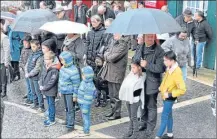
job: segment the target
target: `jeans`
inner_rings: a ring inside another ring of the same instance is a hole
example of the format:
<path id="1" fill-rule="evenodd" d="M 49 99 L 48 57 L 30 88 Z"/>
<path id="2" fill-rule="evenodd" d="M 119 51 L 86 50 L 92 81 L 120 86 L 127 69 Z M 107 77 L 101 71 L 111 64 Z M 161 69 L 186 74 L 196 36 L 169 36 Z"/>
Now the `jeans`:
<path id="1" fill-rule="evenodd" d="M 160 127 L 157 133 L 158 138 L 159 137 L 162 137 L 163 134 L 166 128 L 167 128 L 167 133 L 172 133 L 173 131 L 173 122 L 172 109 L 174 102 L 174 101 L 165 100 L 163 103 L 164 103 L 163 110 L 161 117 L 161 122 Z"/>
<path id="2" fill-rule="evenodd" d="M 73 94 L 63 94 L 64 101 L 66 110 L 66 123 L 67 123 L 66 127 L 69 128 L 74 128 L 75 116 L 75 108 L 73 104 Z"/>
<path id="3" fill-rule="evenodd" d="M 130 105 L 127 101 L 126 105 L 128 110 L 130 121 L 129 132 L 138 132 L 139 130 L 139 125 L 137 116 L 137 112 L 139 107 L 140 102 L 135 103 L 131 104 Z"/>
<path id="4" fill-rule="evenodd" d="M 27 99 L 31 100 L 32 102 L 33 100 L 33 95 L 31 89 L 30 83 L 30 79 L 29 78 L 25 78 L 27 87 Z"/>
<path id="5" fill-rule="evenodd" d="M 83 125 L 83 129 L 84 133 L 89 133 L 90 131 L 91 117 L 90 115 L 91 105 L 86 105 L 80 104 L 80 108 L 83 109 L 87 110 L 88 111 L 84 113 L 83 111 L 82 113 Z"/>
<path id="6" fill-rule="evenodd" d="M 200 68 L 202 64 L 202 60 L 204 48 L 206 46 L 206 42 L 199 42 L 196 47 L 196 59 L 197 57 L 196 62 L 196 68 Z M 194 45 L 192 45 L 192 56 L 194 56 Z"/>
<path id="7" fill-rule="evenodd" d="M 43 109 L 44 109 L 44 101 L 43 96 L 39 88 L 39 85 L 37 80 L 30 79 L 30 84 L 33 96 L 33 100 L 35 107 L 39 102 L 39 107 Z"/>
<path id="8" fill-rule="evenodd" d="M 187 79 L 187 66 L 186 65 L 181 67 L 182 73 L 182 75 L 185 82 Z"/>
<path id="9" fill-rule="evenodd" d="M 48 116 L 50 121 L 53 122 L 55 121 L 55 97 L 53 96 L 46 96 L 47 101 L 48 105 Z"/>

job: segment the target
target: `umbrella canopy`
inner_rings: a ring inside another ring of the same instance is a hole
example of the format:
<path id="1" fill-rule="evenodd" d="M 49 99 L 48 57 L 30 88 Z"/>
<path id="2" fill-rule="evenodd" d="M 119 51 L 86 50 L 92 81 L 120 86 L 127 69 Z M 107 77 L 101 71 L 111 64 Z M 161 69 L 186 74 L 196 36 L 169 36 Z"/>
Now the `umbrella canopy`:
<path id="1" fill-rule="evenodd" d="M 7 19 L 12 20 L 16 18 L 16 15 L 10 12 L 7 12 L 1 11 L 1 19 Z"/>
<path id="2" fill-rule="evenodd" d="M 48 22 L 54 21 L 58 20 L 58 19 L 55 14 L 48 10 L 44 9 L 32 9 L 34 10 L 29 10 L 25 12 L 20 14 L 14 21 L 14 22 L 11 27 L 13 31 L 17 31 L 29 33 L 36 34 L 41 31 L 38 29 L 44 24 Z"/>
<path id="3" fill-rule="evenodd" d="M 113 21 L 111 25 L 106 31 L 106 33 L 119 33 L 125 35 L 145 34 L 159 34 L 177 32 L 181 31 L 180 25 L 176 22 L 174 18 L 167 13 L 157 9 L 145 8 L 143 9 L 136 9 L 130 10 L 121 14 Z"/>
<path id="4" fill-rule="evenodd" d="M 83 24 L 70 21 L 64 20 L 62 21 L 57 21 L 45 23 L 42 27 L 39 28 L 42 30 L 43 30 L 51 32 L 55 34 L 83 34 L 88 32 L 88 28 L 87 26 Z"/>

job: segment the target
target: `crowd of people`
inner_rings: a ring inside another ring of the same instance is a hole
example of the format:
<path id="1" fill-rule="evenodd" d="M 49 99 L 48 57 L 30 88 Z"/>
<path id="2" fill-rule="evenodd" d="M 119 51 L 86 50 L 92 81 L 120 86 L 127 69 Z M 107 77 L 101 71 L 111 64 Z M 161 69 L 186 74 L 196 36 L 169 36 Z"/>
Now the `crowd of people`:
<path id="1" fill-rule="evenodd" d="M 27 92 L 25 104 L 36 110 L 40 113 L 45 113 L 47 120 L 43 121 L 45 126 L 50 126 L 55 124 L 55 100 L 58 94 L 64 100 L 66 115 L 66 120 L 63 124 L 67 127 L 68 131 L 73 131 L 75 124 L 75 112 L 77 107 L 80 108 L 83 120 L 85 134 L 89 134 L 90 130 L 91 116 L 91 107 L 94 99 L 96 107 L 100 106 L 105 107 L 109 97 L 111 110 L 106 116 L 110 120 L 120 119 L 122 101 L 126 101 L 130 120 L 129 130 L 123 137 L 137 138 L 140 131 L 145 130 L 145 136 L 149 137 L 152 135 L 157 123 L 157 98 L 160 91 L 164 103 L 160 127 L 155 138 L 173 138 L 173 125 L 172 108 L 175 101 L 179 96 L 184 95 L 186 91 L 185 82 L 187 78 L 187 66 L 191 66 L 192 52 L 192 46 L 197 44 L 197 68 L 201 67 L 203 48 L 212 37 L 212 31 L 202 12 L 198 10 L 195 14 L 195 20 L 193 20 L 191 10 L 187 9 L 176 20 L 182 27 L 182 31 L 174 34 L 167 34 L 168 37 L 158 41 L 156 34 L 141 34 L 129 36 L 125 36 L 120 34 L 106 34 L 105 31 L 116 17 L 123 12 L 120 3 L 115 3 L 111 4 L 104 1 L 100 3 L 94 0 L 93 5 L 90 9 L 79 0 L 74 4 L 74 21 L 83 24 L 87 24 L 88 18 L 90 18 L 91 28 L 87 35 L 73 34 L 66 34 L 56 35 L 42 30 L 41 34 L 33 35 L 21 32 L 14 32 L 10 27 L 12 21 L 8 21 L 1 19 L 1 63 L 0 67 L 1 77 L 1 96 L 5 98 L 7 90 L 7 76 L 6 72 L 9 67 L 12 67 L 13 71 L 12 81 L 16 81 L 20 79 L 20 68 L 25 73 L 25 77 Z M 41 1 L 36 8 L 51 9 L 60 20 L 70 20 L 67 12 L 61 7 L 55 8 L 55 4 L 47 1 Z M 130 73 L 125 77 L 128 60 L 128 49 L 135 50 L 135 54 L 131 60 Z M 45 96 L 49 107 L 45 109 L 43 95 Z M 130 3 L 125 2 L 125 10 L 130 10 Z M 140 105 L 142 109 L 140 117 L 140 122 L 137 115 Z M 169 14 L 167 6 L 163 6 L 161 9 Z M 144 9 L 144 3 L 140 2 L 139 7 Z M 30 1 L 26 1 L 26 6 L 31 5 Z M 167 134 L 163 134 L 167 127 Z"/>

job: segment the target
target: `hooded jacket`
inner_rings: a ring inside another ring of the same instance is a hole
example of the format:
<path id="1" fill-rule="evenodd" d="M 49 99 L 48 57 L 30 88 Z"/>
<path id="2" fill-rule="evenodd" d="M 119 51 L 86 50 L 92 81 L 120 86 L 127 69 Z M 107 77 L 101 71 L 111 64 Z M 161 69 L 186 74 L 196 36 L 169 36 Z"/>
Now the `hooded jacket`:
<path id="1" fill-rule="evenodd" d="M 86 5 L 82 4 L 80 8 L 80 9 L 79 8 L 77 5 L 74 5 L 74 21 L 79 23 L 86 24 L 87 23 L 87 19 L 86 15 L 88 10 L 88 7 Z M 79 11 L 78 10 L 80 10 L 80 13 L 81 11 L 80 15 L 81 13 L 80 17 L 80 19 L 78 13 Z"/>
<path id="2" fill-rule="evenodd" d="M 73 94 L 73 97 L 76 98 L 77 98 L 78 89 L 80 84 L 80 77 L 79 72 L 75 65 L 73 65 L 73 57 L 71 53 L 67 51 L 63 51 L 60 55 L 60 59 L 64 60 L 65 62 L 63 66 L 61 68 L 59 74 L 59 80 L 58 89 L 61 94 Z"/>
<path id="3" fill-rule="evenodd" d="M 87 105 L 91 105 L 94 99 L 95 92 L 96 90 L 95 86 L 93 82 L 94 73 L 93 69 L 89 66 L 82 68 L 82 72 L 84 77 L 86 78 L 84 79 L 83 79 L 80 85 L 78 92 L 78 103 L 80 104 Z M 82 111 L 83 113 L 83 110 Z"/>

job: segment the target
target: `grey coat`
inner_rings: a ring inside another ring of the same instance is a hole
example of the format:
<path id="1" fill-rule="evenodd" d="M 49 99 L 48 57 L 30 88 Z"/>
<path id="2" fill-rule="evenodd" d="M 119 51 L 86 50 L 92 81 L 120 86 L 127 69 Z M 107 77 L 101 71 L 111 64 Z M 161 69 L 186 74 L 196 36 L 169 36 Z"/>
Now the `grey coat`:
<path id="1" fill-rule="evenodd" d="M 116 83 L 122 83 L 123 79 L 124 80 L 126 68 L 127 67 L 128 55 L 128 39 L 130 38 L 121 38 L 121 39 L 117 41 L 113 40 L 104 55 L 104 58 L 106 62 L 106 64 L 102 72 L 101 77 L 109 82 Z"/>
<path id="2" fill-rule="evenodd" d="M 4 35 L 6 34 L 1 33 L 1 43 L 0 48 L 1 54 L 0 52 L 1 55 L 0 56 L 1 60 L 0 58 L 0 64 L 4 64 L 3 63 L 6 65 L 9 65 L 10 61 L 10 44 L 8 36 Z"/>
<path id="3" fill-rule="evenodd" d="M 191 65 L 191 54 L 190 43 L 188 39 L 186 39 L 182 41 L 177 38 L 177 35 L 173 36 L 164 42 L 161 46 L 164 50 L 165 52 L 170 51 L 171 51 L 171 50 L 175 52 L 177 56 L 177 61 L 180 67 L 182 67 L 188 65 L 186 64 Z"/>

